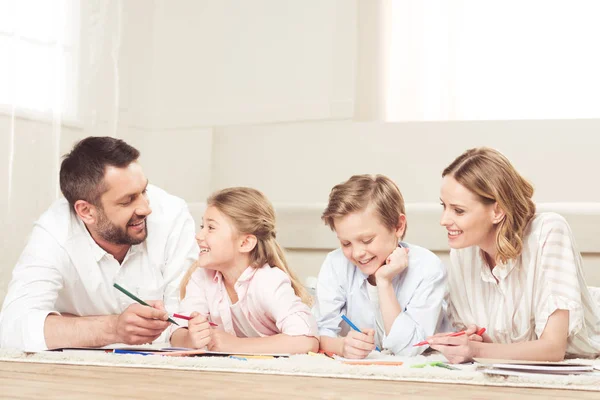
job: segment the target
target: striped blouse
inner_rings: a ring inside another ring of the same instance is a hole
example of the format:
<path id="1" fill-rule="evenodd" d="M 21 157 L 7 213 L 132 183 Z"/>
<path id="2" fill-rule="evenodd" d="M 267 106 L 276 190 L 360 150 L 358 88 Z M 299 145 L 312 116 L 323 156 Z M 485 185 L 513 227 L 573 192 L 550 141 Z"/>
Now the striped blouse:
<path id="1" fill-rule="evenodd" d="M 550 315 L 557 309 L 569 310 L 569 321 L 567 355 L 583 357 L 600 356 L 600 303 L 592 295 L 584 280 L 581 257 L 576 247 L 572 232 L 565 219 L 556 213 L 542 213 L 535 215 L 524 232 L 524 244 L 521 256 L 504 264 L 499 263 L 491 270 L 487 264 L 480 249 L 476 246 L 451 251 L 451 265 L 448 272 L 449 295 L 448 300 L 448 316 L 456 329 L 462 329 L 471 323 L 485 328 L 494 342 L 509 343 L 535 340 L 541 336 Z"/>

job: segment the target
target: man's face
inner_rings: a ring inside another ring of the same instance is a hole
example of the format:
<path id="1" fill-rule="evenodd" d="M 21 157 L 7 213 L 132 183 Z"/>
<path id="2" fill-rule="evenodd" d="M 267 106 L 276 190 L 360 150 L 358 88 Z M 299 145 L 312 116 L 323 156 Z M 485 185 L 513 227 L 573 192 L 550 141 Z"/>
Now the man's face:
<path id="1" fill-rule="evenodd" d="M 146 217 L 152 212 L 146 193 L 148 182 L 138 162 L 133 162 L 124 168 L 107 166 L 104 177 L 104 183 L 108 189 L 101 195 L 100 204 L 96 207 L 97 215 L 94 231 L 104 240 L 113 244 L 126 245 L 140 244 L 146 239 L 147 235 Z"/>

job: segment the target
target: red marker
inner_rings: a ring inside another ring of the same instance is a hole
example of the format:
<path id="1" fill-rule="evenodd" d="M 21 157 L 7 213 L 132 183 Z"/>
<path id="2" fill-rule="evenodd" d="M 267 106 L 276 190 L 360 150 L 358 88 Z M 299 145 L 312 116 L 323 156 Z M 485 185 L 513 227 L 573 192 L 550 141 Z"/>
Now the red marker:
<path id="1" fill-rule="evenodd" d="M 465 334 L 465 331 L 457 331 L 459 332 L 454 332 L 446 336 L 454 337 L 461 336 Z M 423 341 L 413 345 L 413 347 L 424 346 L 422 345 L 427 345 L 430 343 L 427 341 Z M 481 328 L 475 333 L 479 336 L 482 336 L 483 334 L 486 330 L 486 328 Z"/>
<path id="2" fill-rule="evenodd" d="M 173 317 L 176 318 L 183 319 L 188 321 L 192 319 L 192 317 L 187 316 L 175 313 L 174 312 Z M 219 326 L 218 325 L 214 323 L 209 321 L 209 325 L 215 327 Z"/>

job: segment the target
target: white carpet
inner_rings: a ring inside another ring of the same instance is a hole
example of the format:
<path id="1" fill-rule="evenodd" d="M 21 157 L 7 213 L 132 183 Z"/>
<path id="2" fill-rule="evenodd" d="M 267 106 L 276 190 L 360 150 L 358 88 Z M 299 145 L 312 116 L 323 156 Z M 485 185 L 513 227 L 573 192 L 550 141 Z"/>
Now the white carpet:
<path id="1" fill-rule="evenodd" d="M 324 356 L 296 355 L 288 358 L 239 360 L 223 357 L 171 357 L 116 354 L 96 352 L 59 352 L 25 353 L 12 350 L 0 350 L 0 361 L 26 362 L 125 367 L 193 370 L 226 372 L 270 374 L 344 378 L 467 384 L 489 386 L 506 386 L 600 391 L 600 372 L 587 375 L 576 375 L 564 376 L 533 374 L 526 376 L 515 376 L 507 377 L 486 375 L 477 371 L 475 365 L 461 366 L 461 370 L 448 370 L 440 367 L 410 368 L 411 365 L 445 359 L 438 353 L 427 356 L 409 357 L 392 357 L 396 360 L 405 362 L 402 366 L 346 365 Z M 590 360 L 571 360 L 584 363 L 600 365 L 600 359 L 594 361 Z"/>

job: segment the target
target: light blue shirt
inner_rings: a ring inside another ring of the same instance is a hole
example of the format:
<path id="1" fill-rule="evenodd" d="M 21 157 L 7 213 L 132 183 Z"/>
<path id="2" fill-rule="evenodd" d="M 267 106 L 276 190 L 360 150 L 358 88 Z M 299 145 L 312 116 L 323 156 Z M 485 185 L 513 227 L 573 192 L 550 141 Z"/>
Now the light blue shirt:
<path id="1" fill-rule="evenodd" d="M 448 327 L 445 311 L 446 307 L 444 300 L 446 289 L 446 268 L 437 256 L 425 248 L 401 242 L 402 246 L 410 249 L 408 267 L 392 280 L 392 284 L 399 303 L 403 310 L 397 317 L 388 335 L 383 338 L 383 348 L 391 350 L 395 355 L 412 356 L 421 354 L 427 346 L 413 347 L 413 345 L 440 331 L 446 331 Z M 340 318 L 343 313 L 360 329 L 370 328 L 376 330 L 376 318 L 377 312 L 369 298 L 367 276 L 349 260 L 344 255 L 341 248 L 328 254 L 319 273 L 316 295 L 317 299 L 313 312 L 317 320 L 320 335 L 330 337 L 345 336 L 351 328 Z"/>

